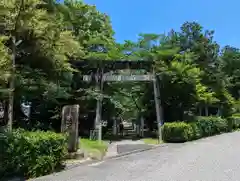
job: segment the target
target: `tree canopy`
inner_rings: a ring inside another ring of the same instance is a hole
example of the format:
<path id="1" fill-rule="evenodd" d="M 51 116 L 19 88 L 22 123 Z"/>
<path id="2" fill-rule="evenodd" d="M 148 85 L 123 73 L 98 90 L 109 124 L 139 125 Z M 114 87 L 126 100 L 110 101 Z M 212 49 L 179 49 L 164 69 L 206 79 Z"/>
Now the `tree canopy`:
<path id="1" fill-rule="evenodd" d="M 228 116 L 239 109 L 232 109 L 240 97 L 240 52 L 238 48 L 228 45 L 221 49 L 219 45 L 214 41 L 214 31 L 205 29 L 199 24 L 195 22 L 184 22 L 179 31 L 171 30 L 166 34 L 153 34 L 140 32 L 137 42 L 127 40 L 123 43 L 118 43 L 114 38 L 114 31 L 112 27 L 110 17 L 96 9 L 96 7 L 77 0 L 66 0 L 61 3 L 54 0 L 13 0 L 9 1 L 0 0 L 1 23 L 0 28 L 0 71 L 1 75 L 0 82 L 0 100 L 7 102 L 10 81 L 13 74 L 15 85 L 14 94 L 15 120 L 23 120 L 25 121 L 16 121 L 15 125 L 21 124 L 32 127 L 38 125 L 42 127 L 59 129 L 59 116 L 62 105 L 76 103 L 80 104 L 81 114 L 86 116 L 93 122 L 96 99 L 99 94 L 95 89 L 95 84 L 83 82 L 81 78 L 82 72 L 71 67 L 71 60 L 79 60 L 84 59 L 89 61 L 110 60 L 127 60 L 132 61 L 139 60 L 153 61 L 158 81 L 160 85 L 161 101 L 163 109 L 164 121 L 188 120 L 191 115 L 198 115 L 200 108 L 206 106 L 219 106 L 223 111 L 223 116 Z M 109 119 L 116 114 L 126 119 L 136 119 L 141 115 L 151 122 L 156 121 L 152 83 L 133 83 L 108 83 L 104 89 L 104 112 L 103 117 Z M 20 105 L 22 101 L 28 101 L 32 103 L 31 114 L 31 121 L 27 123 L 20 111 Z M 119 70 L 111 73 L 136 74 L 144 72 L 144 70 Z M 15 56 L 15 66 L 12 65 L 13 56 Z"/>

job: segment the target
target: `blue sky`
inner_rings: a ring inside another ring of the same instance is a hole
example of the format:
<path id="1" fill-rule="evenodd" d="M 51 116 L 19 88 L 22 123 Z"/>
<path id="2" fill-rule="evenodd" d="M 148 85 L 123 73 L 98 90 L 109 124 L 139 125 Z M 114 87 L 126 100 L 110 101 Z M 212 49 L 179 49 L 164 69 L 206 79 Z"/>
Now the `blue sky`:
<path id="1" fill-rule="evenodd" d="M 116 33 L 115 37 L 118 42 L 128 39 L 129 40 L 136 40 L 137 35 L 140 33 L 162 33 L 167 32 L 172 28 L 176 30 L 186 21 L 196 21 L 202 25 L 206 29 L 210 29 L 215 30 L 215 40 L 222 46 L 229 44 L 240 48 L 240 0 L 167 0 L 96 0 L 85 0 L 86 3 L 96 5 L 98 10 L 107 14 L 111 17 L 113 28 Z"/>

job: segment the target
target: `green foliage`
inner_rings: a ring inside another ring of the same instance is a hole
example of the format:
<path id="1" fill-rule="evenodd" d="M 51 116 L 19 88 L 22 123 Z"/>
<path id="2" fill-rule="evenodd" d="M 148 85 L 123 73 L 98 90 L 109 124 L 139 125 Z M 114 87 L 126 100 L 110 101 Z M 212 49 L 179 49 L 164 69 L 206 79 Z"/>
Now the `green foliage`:
<path id="1" fill-rule="evenodd" d="M 137 117 L 139 113 L 143 112 L 145 107 L 142 104 L 142 97 L 144 94 L 144 90 L 145 86 L 141 83 L 133 82 L 134 83 L 128 82 L 123 84 L 121 81 L 120 83 L 116 82 L 117 83 L 109 83 L 105 86 L 105 90 L 106 92 L 112 100 L 110 105 L 108 104 L 108 100 L 104 100 L 107 102 L 104 105 L 104 106 L 106 110 L 111 110 L 111 108 L 115 108 L 115 111 L 111 111 L 116 115 L 118 115 L 121 117 L 125 120 L 128 120 L 133 119 Z M 114 104 L 114 107 L 112 107 L 112 104 Z M 108 114 L 109 116 L 109 112 L 105 112 Z"/>
<path id="2" fill-rule="evenodd" d="M 99 150 L 101 152 L 106 152 L 107 148 L 107 147 L 106 143 L 103 142 L 99 143 L 99 141 L 92 140 L 86 139 L 82 139 L 84 138 L 80 139 L 80 148 L 86 149 L 90 150 L 95 149 Z"/>
<path id="3" fill-rule="evenodd" d="M 233 129 L 237 129 L 240 128 L 240 114 L 236 114 L 232 115 L 232 116 L 228 118 L 229 123 L 231 124 Z"/>
<path id="4" fill-rule="evenodd" d="M 212 136 L 218 134 L 225 132 L 232 131 L 230 130 L 229 129 L 229 125 L 227 120 L 219 117 L 198 117 L 197 121 L 191 122 L 190 123 L 180 122 L 165 123 L 163 127 L 163 140 L 167 142 L 183 142 L 198 139 L 202 137 Z"/>
<path id="5" fill-rule="evenodd" d="M 110 17 L 98 11 L 96 7 L 77 0 L 64 0 L 61 4 L 54 0 L 30 0 L 26 1 L 12 0 L 0 0 L 1 23 L 0 36 L 0 100 L 5 99 L 8 94 L 9 77 L 13 76 L 15 80 L 14 99 L 15 120 L 20 120 L 19 106 L 23 99 L 32 103 L 30 123 L 26 123 L 24 119 L 23 124 L 17 121 L 16 126 L 24 125 L 31 130 L 37 127 L 43 129 L 49 129 L 53 127 L 60 128 L 59 116 L 63 105 L 75 103 L 80 104 L 81 114 L 85 115 L 94 114 L 96 100 L 100 95 L 93 85 L 81 81 L 81 75 L 86 73 L 75 70 L 69 62 L 73 60 L 88 59 L 90 64 L 95 63 L 100 60 L 148 60 L 154 62 L 154 67 L 160 87 L 161 104 L 165 121 L 174 123 L 166 123 L 163 129 L 165 141 L 181 142 L 221 133 L 240 126 L 238 117 L 231 114 L 239 112 L 239 96 L 240 54 L 239 49 L 227 45 L 219 55 L 219 46 L 214 40 L 214 31 L 205 29 L 199 24 L 195 22 L 185 22 L 178 32 L 172 30 L 166 35 L 161 34 L 141 33 L 136 42 L 127 40 L 122 44 L 116 42 L 113 36 L 114 32 L 111 25 Z M 5 167 L 1 166 L 1 173 L 10 171 L 23 172 L 29 176 L 36 176 L 53 171 L 63 158 L 64 146 L 64 137 L 52 133 L 15 131 L 6 137 L 5 141 L 1 140 L 5 145 L 4 160 Z M 116 83 L 105 84 L 103 96 L 103 118 L 108 120 L 114 116 L 120 116 L 125 119 L 136 119 L 143 116 L 148 122 L 148 126 L 153 128 L 155 123 L 148 120 L 156 120 L 155 107 L 152 84 L 131 83 L 123 85 Z M 198 106 L 212 107 L 212 105 L 220 107 L 224 117 L 229 117 L 228 121 L 222 118 L 209 117 L 200 118 L 193 123 L 175 122 L 176 120 L 183 121 L 196 117 Z M 126 70 L 114 71 L 110 73 L 128 75 L 142 73 L 148 73 L 141 70 L 132 71 Z M 82 140 L 82 145 L 95 150 L 105 150 L 105 147 L 94 148 L 93 143 Z M 16 48 L 16 66 L 14 70 L 11 64 L 11 58 Z M 12 38 L 22 42 L 17 46 L 13 45 Z M 12 161 L 8 163 L 6 158 L 11 156 Z M 87 122 L 93 122 L 94 118 L 90 118 Z M 23 153 L 18 157 L 19 152 Z"/>
<path id="6" fill-rule="evenodd" d="M 163 140 L 167 142 L 183 142 L 187 141 L 191 139 L 193 134 L 193 130 L 191 126 L 191 125 L 188 124 L 183 122 L 174 122 L 170 123 L 165 123 L 163 127 Z"/>
<path id="7" fill-rule="evenodd" d="M 99 141 L 86 139 L 81 138 L 79 142 L 79 146 L 81 150 L 83 150 L 85 154 L 87 154 L 90 158 L 94 159 L 98 159 L 101 160 L 105 155 L 107 151 L 108 146 L 107 145 L 106 143 L 102 141 L 100 144 Z"/>
<path id="8" fill-rule="evenodd" d="M 159 139 L 153 138 L 143 138 L 145 139 L 140 139 L 146 144 L 153 145 L 157 145 L 162 143 L 158 141 L 160 140 Z"/>
<path id="9" fill-rule="evenodd" d="M 239 99 L 240 79 L 240 50 L 237 48 L 227 46 L 223 48 L 221 57 L 220 62 L 220 68 L 221 70 L 227 78 L 228 82 L 226 82 L 228 88 L 232 95 L 237 99 Z"/>
<path id="10" fill-rule="evenodd" d="M 91 83 L 87 84 L 81 81 L 81 75 L 87 73 L 74 70 L 69 61 L 73 60 L 88 59 L 90 64 L 103 60 L 145 60 L 154 61 L 154 68 L 157 75 L 157 80 L 160 86 L 161 102 L 165 122 L 183 121 L 196 116 L 198 107 L 218 106 L 222 108 L 223 117 L 228 117 L 239 110 L 234 101 L 239 99 L 239 64 L 240 56 L 239 49 L 227 46 L 219 53 L 219 46 L 214 40 L 214 31 L 205 29 L 199 24 L 195 22 L 184 22 L 179 31 L 172 30 L 167 34 L 140 33 L 137 42 L 127 40 L 121 44 L 115 41 L 110 17 L 103 13 L 98 11 L 96 7 L 77 0 L 64 0 L 61 4 L 53 0 L 31 0 L 27 1 L 11 0 L 0 0 L 1 23 L 0 36 L 0 75 L 0 99 L 5 99 L 8 94 L 9 77 L 14 74 L 15 84 L 14 98 L 15 102 L 15 117 L 20 120 L 19 105 L 23 99 L 32 102 L 31 117 L 31 123 L 39 122 L 47 129 L 55 121 L 56 127 L 60 127 L 59 117 L 63 105 L 75 103 L 80 104 L 81 113 L 85 115 L 93 115 L 96 101 L 100 94 Z M 147 120 L 156 120 L 155 107 L 152 84 L 144 84 L 133 82 L 123 86 L 118 83 L 105 84 L 103 96 L 103 119 L 109 119 L 114 116 L 120 116 L 125 119 L 138 119 L 141 115 Z M 123 74 L 128 75 L 142 73 L 142 70 L 131 71 L 127 70 L 109 71 L 114 74 Z M 16 48 L 16 70 L 12 73 L 11 59 L 14 47 Z M 21 44 L 13 46 L 11 39 L 16 37 L 16 41 L 22 40 Z M 149 121 L 148 125 L 152 127 L 154 123 Z M 35 126 L 30 125 L 31 129 Z"/>
<path id="11" fill-rule="evenodd" d="M 235 114 L 236 114 L 240 115 L 240 100 L 236 100 L 238 101 L 235 101 L 234 106 L 234 110 Z"/>
<path id="12" fill-rule="evenodd" d="M 1 73 L 0 82 L 0 97 L 6 96 L 8 90 L 7 89 L 7 83 L 9 78 L 10 72 L 10 55 L 8 53 L 8 49 L 6 45 L 5 47 L 5 43 L 7 39 L 7 37 L 6 36 L 2 36 L 0 35 L 0 67 L 0 75 Z"/>
<path id="13" fill-rule="evenodd" d="M 193 132 L 193 134 L 190 140 L 195 140 L 201 138 L 203 135 L 203 131 L 202 130 L 196 122 L 193 122 L 189 123 L 192 128 Z"/>
<path id="14" fill-rule="evenodd" d="M 227 120 L 219 117 L 198 117 L 197 120 L 197 124 L 202 131 L 202 135 L 203 137 L 207 136 L 211 136 L 219 133 L 228 131 L 228 124 Z"/>
<path id="15" fill-rule="evenodd" d="M 62 135 L 51 132 L 44 132 L 38 131 L 34 132 L 30 132 L 22 130 L 15 130 L 11 133 L 1 133 L 0 142 L 1 146 L 0 161 L 1 165 L 0 170 L 0 175 L 3 176 L 14 174 L 21 174 L 27 177 L 35 177 L 40 176 L 51 173 L 62 164 L 67 152 L 66 137 Z"/>
<path id="16" fill-rule="evenodd" d="M 89 5 L 77 0 L 65 0 L 62 6 L 62 12 L 64 19 L 65 24 L 71 29 L 77 41 L 83 46 L 83 50 L 85 54 L 84 58 L 93 59 L 101 59 L 105 60 L 107 59 L 111 59 L 110 55 L 112 55 L 112 51 L 116 53 L 116 47 L 114 47 L 115 43 L 113 37 L 114 33 L 112 29 L 111 24 L 109 17 L 105 14 L 98 11 L 95 6 Z"/>

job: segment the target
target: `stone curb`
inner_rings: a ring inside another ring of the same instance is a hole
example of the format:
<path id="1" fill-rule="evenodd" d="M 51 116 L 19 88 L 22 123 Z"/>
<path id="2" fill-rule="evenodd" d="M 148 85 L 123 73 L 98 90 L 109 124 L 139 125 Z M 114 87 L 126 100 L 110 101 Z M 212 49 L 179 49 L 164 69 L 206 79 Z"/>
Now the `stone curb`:
<path id="1" fill-rule="evenodd" d="M 139 149 L 128 152 L 122 153 L 117 155 L 106 157 L 102 160 L 104 161 L 105 160 L 110 160 L 116 158 L 122 157 L 136 153 L 138 153 L 146 151 L 155 149 L 160 147 L 164 147 L 168 145 L 165 143 L 163 143 L 159 145 L 153 145 L 153 146 L 149 148 Z"/>
<path id="2" fill-rule="evenodd" d="M 97 160 L 89 159 L 87 160 L 86 160 L 82 162 L 76 163 L 72 163 L 74 164 L 65 167 L 63 171 L 69 170 L 79 166 L 82 166 L 90 164 L 97 162 L 99 161 Z"/>
<path id="3" fill-rule="evenodd" d="M 58 173 L 64 172 L 70 170 L 79 166 L 85 166 L 87 165 L 96 163 L 109 160 L 113 160 L 113 159 L 122 157 L 136 153 L 138 153 L 146 151 L 155 149 L 161 147 L 165 147 L 168 145 L 165 143 L 163 143 L 159 145 L 154 145 L 150 148 L 140 149 L 128 152 L 127 152 L 120 154 L 112 156 L 106 157 L 101 160 L 91 160 L 93 159 L 82 161 L 84 162 L 81 162 L 67 166 L 66 167 L 66 168 L 59 172 L 56 172 L 52 174 L 49 175 L 51 175 L 60 174 Z M 28 181 L 35 180 L 33 179 L 29 179 Z M 42 176 L 44 177 L 48 176 L 47 174 L 46 176 Z"/>
<path id="4" fill-rule="evenodd" d="M 66 167 L 63 171 L 69 170 L 75 168 L 79 166 L 82 166 L 91 164 L 103 161 L 111 160 L 113 159 L 122 157 L 136 153 L 138 153 L 146 151 L 155 149 L 161 147 L 165 147 L 168 145 L 165 143 L 163 143 L 159 145 L 155 145 L 150 148 L 139 149 L 132 151 L 119 154 L 112 156 L 106 157 L 101 160 L 87 160 L 84 162 L 74 164 Z"/>

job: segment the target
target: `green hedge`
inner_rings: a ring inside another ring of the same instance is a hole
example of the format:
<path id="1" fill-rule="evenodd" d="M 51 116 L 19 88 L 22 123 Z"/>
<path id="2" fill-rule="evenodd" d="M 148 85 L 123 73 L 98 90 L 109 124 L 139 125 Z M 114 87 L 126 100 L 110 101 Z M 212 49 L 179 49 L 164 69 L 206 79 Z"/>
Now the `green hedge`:
<path id="1" fill-rule="evenodd" d="M 193 131 L 193 133 L 190 139 L 188 140 L 194 140 L 199 139 L 203 136 L 203 132 L 201 128 L 200 129 L 199 125 L 194 122 L 193 123 L 189 123 Z"/>
<path id="2" fill-rule="evenodd" d="M 22 130 L 16 130 L 11 133 L 0 133 L 0 143 L 1 147 L 0 154 L 0 176 L 15 175 L 23 175 L 26 177 L 36 177 L 44 175 L 52 172 L 61 165 L 66 155 L 67 151 L 66 138 L 64 135 L 58 134 L 51 132 L 44 132 L 40 131 L 34 132 L 30 132 Z"/>
<path id="3" fill-rule="evenodd" d="M 183 142 L 187 141 L 191 139 L 193 135 L 193 130 L 190 124 L 188 124 L 184 122 L 174 122 L 172 123 L 165 123 L 163 129 L 163 140 L 167 142 Z"/>
<path id="4" fill-rule="evenodd" d="M 202 137 L 210 136 L 222 133 L 223 132 L 227 132 L 228 130 L 228 124 L 227 120 L 220 117 L 198 117 L 196 123 L 198 126 L 202 131 Z"/>
<path id="5" fill-rule="evenodd" d="M 239 114 L 235 114 L 237 115 L 234 115 L 228 118 L 229 123 L 232 124 L 232 128 L 235 129 L 236 129 L 240 128 L 240 115 Z"/>
<path id="6" fill-rule="evenodd" d="M 229 124 L 227 120 L 219 117 L 198 117 L 197 121 L 196 121 L 189 123 L 183 122 L 179 122 L 165 123 L 163 127 L 163 140 L 167 142 L 184 142 L 197 139 L 204 137 L 210 136 L 222 133 L 223 132 L 228 132 L 229 130 Z"/>

